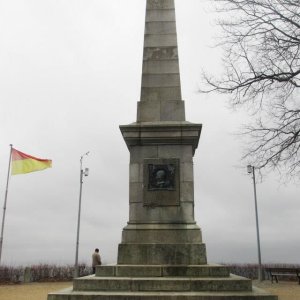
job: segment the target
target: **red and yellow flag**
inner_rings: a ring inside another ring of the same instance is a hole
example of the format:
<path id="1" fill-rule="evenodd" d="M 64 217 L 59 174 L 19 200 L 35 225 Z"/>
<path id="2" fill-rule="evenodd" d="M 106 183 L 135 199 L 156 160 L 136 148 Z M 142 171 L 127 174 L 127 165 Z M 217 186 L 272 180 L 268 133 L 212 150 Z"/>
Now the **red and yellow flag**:
<path id="1" fill-rule="evenodd" d="M 23 174 L 31 172 L 43 170 L 47 168 L 51 168 L 52 166 L 52 160 L 46 159 L 42 159 L 34 157 L 12 148 L 12 164 L 11 173 L 12 175 Z"/>

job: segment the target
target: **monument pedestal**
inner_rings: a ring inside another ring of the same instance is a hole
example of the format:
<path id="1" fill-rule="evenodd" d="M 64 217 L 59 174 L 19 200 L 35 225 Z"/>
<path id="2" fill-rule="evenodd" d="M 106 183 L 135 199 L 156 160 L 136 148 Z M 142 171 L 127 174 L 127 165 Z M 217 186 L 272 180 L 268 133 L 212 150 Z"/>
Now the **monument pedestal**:
<path id="1" fill-rule="evenodd" d="M 117 265 L 113 266 L 98 266 L 95 275 L 74 279 L 73 288 L 68 289 L 48 295 L 48 300 L 135 300 L 172 300 L 176 299 L 181 300 L 274 300 L 278 298 L 270 295 L 262 290 L 252 287 L 251 280 L 230 274 L 228 268 L 220 265 L 183 265 L 179 266 L 173 265 Z"/>

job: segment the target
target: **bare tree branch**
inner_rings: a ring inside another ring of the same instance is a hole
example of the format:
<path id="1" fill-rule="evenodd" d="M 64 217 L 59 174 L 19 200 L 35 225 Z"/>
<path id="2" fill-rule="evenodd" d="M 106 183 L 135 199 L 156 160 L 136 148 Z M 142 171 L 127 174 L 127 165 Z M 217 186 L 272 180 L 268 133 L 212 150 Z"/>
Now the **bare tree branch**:
<path id="1" fill-rule="evenodd" d="M 243 133 L 251 138 L 243 158 L 254 164 L 262 170 L 267 168 L 284 170 L 290 175 L 300 175 L 300 39 L 300 0 L 213 0 L 216 4 L 216 10 L 221 16 L 218 22 L 223 31 L 223 37 L 218 44 L 224 48 L 224 73 L 220 78 L 204 73 L 203 78 L 206 85 L 200 90 L 205 93 L 216 92 L 230 94 L 231 105 L 239 107 L 245 105 L 252 107 L 252 112 L 257 115 L 257 120 L 252 124 L 247 125 Z"/>

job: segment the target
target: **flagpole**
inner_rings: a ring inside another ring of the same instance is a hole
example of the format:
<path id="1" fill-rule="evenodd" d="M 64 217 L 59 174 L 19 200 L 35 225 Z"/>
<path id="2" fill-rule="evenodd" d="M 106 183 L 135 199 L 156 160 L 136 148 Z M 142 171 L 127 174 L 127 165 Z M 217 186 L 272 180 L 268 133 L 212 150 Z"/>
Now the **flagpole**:
<path id="1" fill-rule="evenodd" d="M 8 189 L 10 176 L 10 172 L 11 160 L 13 146 L 14 145 L 10 144 L 10 150 L 9 161 L 7 177 L 6 189 L 5 193 L 5 197 L 3 209 L 2 225 L 1 228 L 0 246 L 0 266 L 1 264 L 2 249 L 3 245 L 3 238 L 4 228 L 5 220 L 6 206 L 8 193 Z"/>

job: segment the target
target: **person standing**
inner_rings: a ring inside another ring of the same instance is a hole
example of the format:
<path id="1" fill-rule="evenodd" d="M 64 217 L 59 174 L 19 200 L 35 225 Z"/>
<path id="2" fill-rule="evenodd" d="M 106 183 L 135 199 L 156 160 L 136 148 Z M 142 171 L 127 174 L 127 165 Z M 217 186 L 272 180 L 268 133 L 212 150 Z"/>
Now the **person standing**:
<path id="1" fill-rule="evenodd" d="M 101 258 L 99 253 L 99 249 L 97 248 L 96 247 L 95 251 L 92 256 L 92 264 L 93 274 L 95 274 L 96 268 L 97 265 L 101 265 Z"/>

